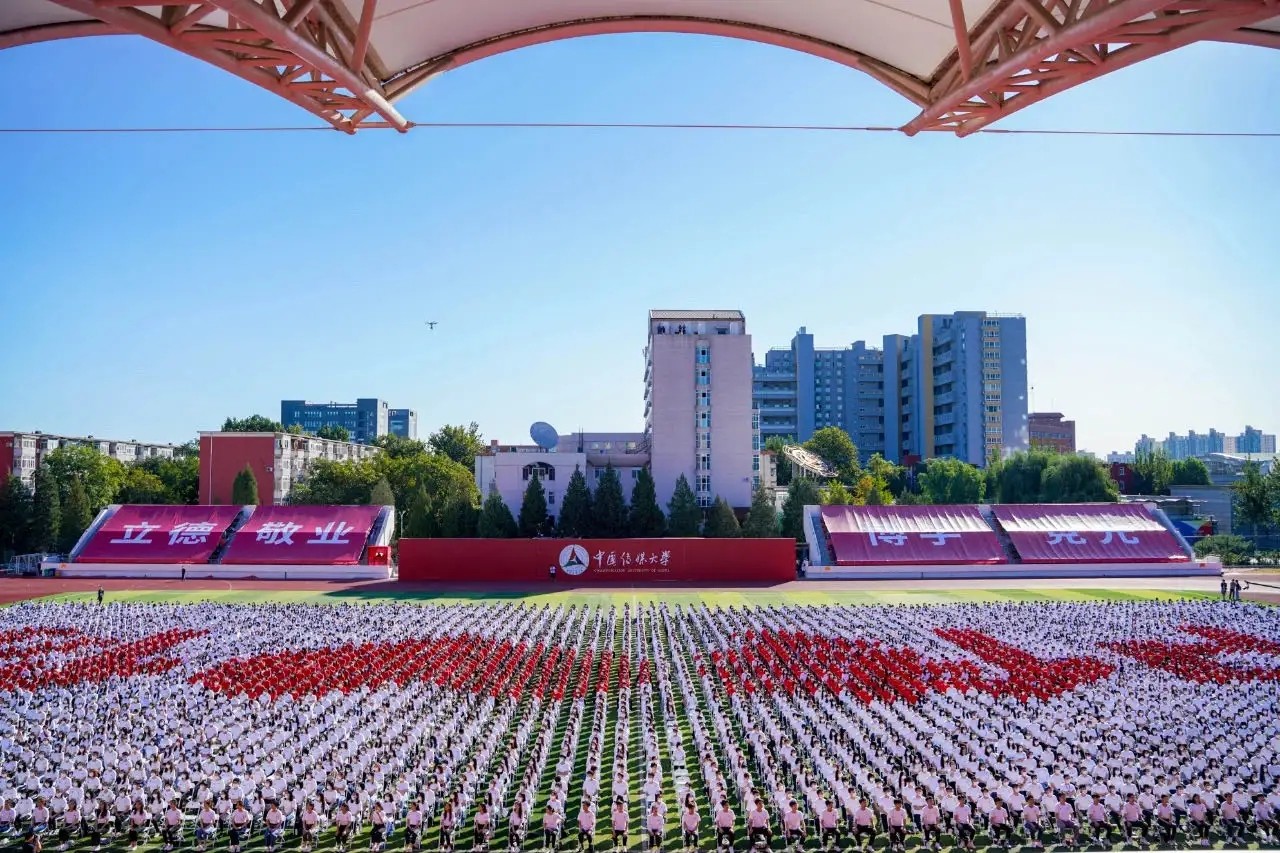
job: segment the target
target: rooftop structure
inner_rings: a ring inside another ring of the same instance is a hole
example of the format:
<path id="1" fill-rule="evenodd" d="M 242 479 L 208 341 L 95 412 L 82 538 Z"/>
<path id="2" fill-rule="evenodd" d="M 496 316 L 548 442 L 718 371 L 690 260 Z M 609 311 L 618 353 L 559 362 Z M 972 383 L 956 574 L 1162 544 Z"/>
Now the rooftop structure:
<path id="1" fill-rule="evenodd" d="M 209 63 L 288 100 L 349 134 L 361 127 L 411 128 L 393 103 L 442 72 L 518 48 L 581 36 L 638 32 L 691 33 L 738 38 L 797 50 L 860 70 L 914 104 L 920 112 L 901 128 L 906 134 L 945 129 L 963 136 L 1065 89 L 1197 41 L 1213 40 L 1280 47 L 1280 17 L 1272 0 L 1097 0 L 1087 3 L 1046 0 L 959 0 L 906 3 L 856 0 L 845 2 L 760 2 L 756 0 L 534 0 L 511 2 L 376 0 L 217 0 L 199 5 L 122 0 L 11 0 L 0 4 L 0 48 L 91 35 L 136 34 Z"/>

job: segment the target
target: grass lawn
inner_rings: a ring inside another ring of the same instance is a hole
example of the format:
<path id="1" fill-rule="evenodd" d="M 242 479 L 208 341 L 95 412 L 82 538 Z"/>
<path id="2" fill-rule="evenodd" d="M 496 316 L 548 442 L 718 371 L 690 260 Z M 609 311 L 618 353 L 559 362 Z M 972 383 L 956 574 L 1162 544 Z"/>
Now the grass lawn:
<path id="1" fill-rule="evenodd" d="M 230 604 L 290 603 L 303 604 L 376 604 L 399 603 L 471 604 L 518 600 L 532 604 L 601 606 L 656 602 L 691 605 L 702 603 L 713 606 L 929 604 L 1024 601 L 1150 601 L 1214 596 L 1177 590 L 1037 587 L 1033 588 L 873 590 L 791 591 L 750 590 L 620 589 L 517 593 L 509 592 L 405 592 L 365 591 L 358 588 L 338 591 L 208 590 L 174 591 L 165 590 L 111 591 L 106 600 L 181 604 L 207 601 Z M 40 601 L 94 601 L 95 592 L 77 592 L 44 597 Z"/>

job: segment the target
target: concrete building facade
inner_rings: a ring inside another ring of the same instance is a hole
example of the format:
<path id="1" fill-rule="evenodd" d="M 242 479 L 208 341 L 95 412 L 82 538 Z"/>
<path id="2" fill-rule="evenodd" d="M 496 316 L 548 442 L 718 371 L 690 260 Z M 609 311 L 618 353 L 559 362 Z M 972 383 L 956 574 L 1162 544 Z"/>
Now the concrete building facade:
<path id="1" fill-rule="evenodd" d="M 398 408 L 388 410 L 388 432 L 393 435 L 408 439 L 417 439 L 418 419 L 416 411 L 410 409 Z"/>
<path id="2" fill-rule="evenodd" d="M 513 513 L 518 515 L 529 480 L 536 472 L 546 493 L 548 516 L 557 519 L 571 477 L 575 470 L 582 470 L 589 490 L 594 493 L 605 470 L 611 463 L 618 474 L 625 498 L 629 501 L 640 470 L 650 463 L 648 447 L 643 433 L 576 433 L 560 437 L 557 447 L 547 449 L 532 444 L 505 445 L 495 440 L 475 460 L 475 482 L 483 497 L 496 490 Z"/>
<path id="3" fill-rule="evenodd" d="M 172 458 L 177 449 L 176 445 L 102 439 L 91 436 L 67 436 L 38 432 L 15 432 L 0 432 L 0 488 L 6 483 L 10 476 L 18 476 L 28 487 L 32 486 L 32 479 L 36 470 L 50 452 L 65 446 L 84 446 L 93 448 L 103 455 L 124 463 L 129 464 L 152 458 Z"/>
<path id="4" fill-rule="evenodd" d="M 286 428 L 298 424 L 308 433 L 315 433 L 323 426 L 339 426 L 348 430 L 353 440 L 367 445 L 390 431 L 390 408 L 388 402 L 375 398 L 359 398 L 353 403 L 326 402 L 322 403 L 302 400 L 282 400 L 280 423 Z M 416 414 L 413 414 L 413 424 L 416 432 Z"/>
<path id="5" fill-rule="evenodd" d="M 1061 453 L 1076 453 L 1076 425 L 1074 421 L 1065 419 L 1063 413 L 1053 412 L 1038 412 L 1028 414 L 1028 424 L 1029 444 L 1034 449 L 1043 449 Z"/>
<path id="6" fill-rule="evenodd" d="M 983 466 L 993 454 L 1004 455 L 1028 447 L 1026 337 L 1024 317 L 959 311 L 948 315 L 922 315 L 914 335 L 884 335 L 879 348 L 860 341 L 839 349 L 815 348 L 812 335 L 803 326 L 787 348 L 769 350 L 753 372 L 753 394 L 760 412 L 762 437 L 785 436 L 801 443 L 822 427 L 837 426 L 849 433 L 864 461 L 876 452 L 893 461 L 906 462 L 949 455 Z"/>
<path id="7" fill-rule="evenodd" d="M 753 404 L 753 358 L 744 315 L 739 311 L 654 310 L 649 312 L 645 361 L 644 434 L 649 446 L 650 462 L 660 504 L 668 501 L 681 474 L 687 477 L 701 507 L 711 506 L 717 496 L 736 508 L 749 508 L 752 491 L 759 477 L 760 413 Z"/>
<path id="8" fill-rule="evenodd" d="M 281 504 L 286 501 L 293 487 L 304 479 L 310 466 L 319 460 L 356 461 L 369 458 L 381 451 L 376 447 L 352 441 L 344 442 L 288 433 L 201 432 L 199 437 L 200 459 L 199 504 L 225 504 L 230 502 L 235 477 L 247 466 L 254 472 L 261 504 Z"/>

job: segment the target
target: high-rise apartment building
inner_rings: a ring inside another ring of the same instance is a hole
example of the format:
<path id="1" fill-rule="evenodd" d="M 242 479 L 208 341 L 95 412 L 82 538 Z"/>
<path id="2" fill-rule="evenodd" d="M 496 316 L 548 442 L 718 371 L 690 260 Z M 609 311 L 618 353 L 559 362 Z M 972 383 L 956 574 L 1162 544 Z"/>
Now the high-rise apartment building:
<path id="1" fill-rule="evenodd" d="M 959 312 L 951 315 L 921 315 L 915 335 L 885 335 L 878 349 L 860 341 L 841 349 L 814 348 L 812 335 L 803 327 L 787 348 L 770 350 L 754 372 L 754 397 L 759 408 L 762 437 L 785 436 L 802 442 L 824 426 L 838 426 L 849 433 L 864 459 L 877 452 L 896 462 L 950 455 L 982 466 L 994 454 L 1002 455 L 1028 447 L 1025 319 L 1017 316 L 989 315 L 983 312 Z"/>
<path id="2" fill-rule="evenodd" d="M 1159 452 L 1175 461 L 1218 453 L 1233 455 L 1272 455 L 1276 453 L 1276 436 L 1247 425 L 1240 435 L 1229 435 L 1212 428 L 1205 434 L 1190 430 L 1184 435 L 1171 432 L 1163 439 L 1156 439 L 1144 434 L 1135 443 L 1135 454 L 1146 454 Z"/>
<path id="3" fill-rule="evenodd" d="M 645 435 L 650 449 L 650 462 L 660 504 L 668 502 L 680 474 L 687 476 L 701 506 L 710 506 L 718 495 L 737 508 L 748 507 L 759 472 L 760 417 L 753 408 L 753 358 L 744 315 L 739 311 L 650 310 L 645 370 Z"/>

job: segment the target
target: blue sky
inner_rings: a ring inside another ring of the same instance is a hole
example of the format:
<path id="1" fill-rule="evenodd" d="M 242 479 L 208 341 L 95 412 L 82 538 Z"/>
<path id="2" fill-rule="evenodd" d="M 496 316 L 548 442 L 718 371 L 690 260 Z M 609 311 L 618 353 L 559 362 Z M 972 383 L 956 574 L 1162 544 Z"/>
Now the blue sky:
<path id="1" fill-rule="evenodd" d="M 913 330 L 917 314 L 982 308 L 1027 316 L 1033 406 L 1076 418 L 1082 447 L 1101 452 L 1129 446 L 1140 432 L 1280 427 L 1277 267 L 1280 263 L 1280 140 L 1056 137 L 583 130 L 420 130 L 413 133 L 0 136 L 6 180 L 0 211 L 0 311 L 9 340 L 0 369 L 0 427 L 180 442 L 232 415 L 278 414 L 281 397 L 342 400 L 374 395 L 418 409 L 422 434 L 445 422 L 478 421 L 486 436 L 519 442 L 535 419 L 565 430 L 640 428 L 645 310 L 649 308 L 742 308 L 759 358 L 805 324 L 823 347 Z M 783 49 L 698 36 L 643 35 L 585 38 L 506 54 L 443 75 L 399 104 L 414 121 L 540 120 L 902 124 L 912 107 L 857 72 Z M 135 38 L 101 38 L 0 51 L 0 79 L 23 81 L 0 90 L 4 126 L 301 125 L 309 115 L 211 67 Z M 1280 51 L 1201 44 L 1094 82 L 1013 116 L 1004 127 L 1280 131 Z"/>

